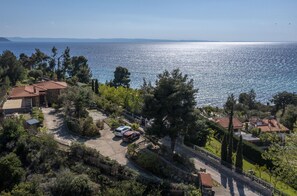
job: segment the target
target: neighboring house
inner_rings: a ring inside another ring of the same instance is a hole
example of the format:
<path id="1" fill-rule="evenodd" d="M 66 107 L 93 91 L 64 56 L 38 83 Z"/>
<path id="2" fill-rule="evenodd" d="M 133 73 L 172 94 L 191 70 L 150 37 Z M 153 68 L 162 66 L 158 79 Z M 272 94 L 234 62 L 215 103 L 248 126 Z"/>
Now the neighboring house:
<path id="1" fill-rule="evenodd" d="M 56 101 L 57 101 L 58 97 L 63 89 L 67 88 L 67 83 L 65 82 L 49 81 L 46 81 L 42 82 L 27 86 L 14 87 L 9 94 L 8 99 L 4 104 L 2 108 L 2 109 L 5 114 L 12 111 L 17 112 L 21 112 L 25 109 L 23 108 L 30 109 L 33 107 L 45 106 L 49 106 Z M 13 101 L 11 100 L 18 100 L 16 104 L 12 107 L 4 106 L 8 104 L 10 106 Z"/>
<path id="2" fill-rule="evenodd" d="M 209 196 L 214 195 L 214 194 L 212 190 L 213 185 L 211 175 L 208 173 L 203 172 L 199 172 L 199 185 L 203 196 Z"/>
<path id="3" fill-rule="evenodd" d="M 268 118 L 262 119 L 260 119 L 256 117 L 251 117 L 253 118 L 249 119 L 250 126 L 253 128 L 259 128 L 262 133 L 289 133 L 289 129 L 287 128 L 276 120 L 277 119 L 272 118 L 266 119 Z"/>
<path id="4" fill-rule="evenodd" d="M 216 118 L 212 120 L 221 126 L 226 129 L 228 129 L 229 123 L 229 117 L 224 117 L 220 118 Z M 233 128 L 234 132 L 240 131 L 243 127 L 243 123 L 240 122 L 239 119 L 238 119 L 234 117 L 233 120 Z"/>

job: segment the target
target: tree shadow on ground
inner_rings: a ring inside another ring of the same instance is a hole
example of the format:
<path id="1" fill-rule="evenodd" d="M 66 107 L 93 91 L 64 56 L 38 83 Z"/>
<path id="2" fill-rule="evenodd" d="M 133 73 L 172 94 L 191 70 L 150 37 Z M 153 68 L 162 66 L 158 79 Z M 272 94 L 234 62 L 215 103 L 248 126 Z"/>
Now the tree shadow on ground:
<path id="1" fill-rule="evenodd" d="M 240 196 L 245 196 L 244 186 L 240 183 L 236 183 L 239 195 Z"/>

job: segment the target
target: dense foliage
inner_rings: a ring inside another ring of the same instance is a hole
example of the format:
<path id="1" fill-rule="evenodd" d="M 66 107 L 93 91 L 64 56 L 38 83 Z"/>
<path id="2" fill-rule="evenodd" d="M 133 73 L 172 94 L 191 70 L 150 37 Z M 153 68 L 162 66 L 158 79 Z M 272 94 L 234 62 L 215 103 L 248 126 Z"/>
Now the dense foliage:
<path id="1" fill-rule="evenodd" d="M 82 88 L 74 86 L 68 88 L 61 94 L 59 98 L 63 105 L 64 110 L 65 114 L 65 120 L 68 126 L 69 130 L 84 136 L 100 136 L 99 128 L 96 125 L 93 121 L 92 117 L 89 116 L 87 111 L 86 108 L 89 107 L 92 102 L 93 96 L 92 92 L 87 88 Z"/>
<path id="2" fill-rule="evenodd" d="M 263 152 L 263 157 L 268 160 L 273 161 L 272 162 L 274 166 L 273 170 L 273 174 L 279 178 L 281 178 L 277 180 L 281 180 L 292 186 L 293 188 L 297 189 L 297 135 L 295 134 L 291 134 L 293 135 L 287 136 L 285 145 L 282 145 L 284 144 L 278 142 L 274 142 L 264 154 Z"/>
<path id="3" fill-rule="evenodd" d="M 159 74 L 155 86 L 149 85 L 144 84 L 142 88 L 144 92 L 144 103 L 143 112 L 146 117 L 153 120 L 152 131 L 151 133 L 156 135 L 163 136 L 168 135 L 171 139 L 171 150 L 174 151 L 175 143 L 178 136 L 188 131 L 188 128 L 191 123 L 195 122 L 196 118 L 194 114 L 194 110 L 196 103 L 195 96 L 198 90 L 194 88 L 193 80 L 189 80 L 187 75 L 184 75 L 177 69 L 171 72 L 165 71 L 161 74 Z"/>
<path id="4" fill-rule="evenodd" d="M 89 67 L 87 62 L 88 60 L 83 56 L 75 56 L 71 57 L 70 53 L 70 49 L 67 47 L 62 54 L 58 57 L 57 49 L 54 46 L 52 49 L 52 55 L 48 55 L 44 53 L 39 49 L 35 49 L 35 51 L 30 57 L 23 53 L 18 58 L 10 51 L 4 51 L 0 56 L 0 84 L 8 86 L 15 86 L 18 82 L 23 83 L 31 83 L 36 82 L 44 77 L 47 78 L 61 80 L 66 80 L 67 77 L 70 77 L 72 81 L 78 82 L 89 83 L 92 75 Z"/>
<path id="5" fill-rule="evenodd" d="M 129 88 L 130 84 L 130 73 L 127 68 L 119 66 L 118 66 L 114 72 L 114 79 L 111 84 L 113 85 L 111 86 L 117 87 L 121 86 L 127 88 Z"/>
<path id="6" fill-rule="evenodd" d="M 93 149 L 87 148 L 80 144 L 74 144 L 66 151 L 60 149 L 57 143 L 50 136 L 40 133 L 37 137 L 26 132 L 23 127 L 20 119 L 6 119 L 0 131 L 1 148 L 0 151 L 0 194 L 5 195 L 99 195 L 160 195 L 161 192 L 169 188 L 166 184 L 157 186 L 148 181 L 137 176 L 134 172 L 103 156 Z"/>
<path id="7" fill-rule="evenodd" d="M 111 114 L 115 113 L 116 114 L 120 114 L 122 111 L 124 109 L 132 113 L 140 115 L 143 103 L 143 99 L 141 95 L 141 91 L 140 90 L 122 87 L 115 88 L 115 87 L 103 84 L 100 84 L 98 90 L 98 94 L 100 95 L 95 98 L 95 102 L 97 106 L 98 107 L 106 112 Z"/>

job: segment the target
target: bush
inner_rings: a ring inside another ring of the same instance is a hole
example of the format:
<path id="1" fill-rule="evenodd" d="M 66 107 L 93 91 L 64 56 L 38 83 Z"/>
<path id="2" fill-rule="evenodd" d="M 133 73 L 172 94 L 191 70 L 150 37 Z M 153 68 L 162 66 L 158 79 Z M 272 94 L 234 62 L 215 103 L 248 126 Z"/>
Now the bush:
<path id="1" fill-rule="evenodd" d="M 91 136 L 89 137 L 96 136 L 100 136 L 100 132 L 98 127 L 93 123 L 93 121 L 92 117 L 82 118 L 78 119 L 74 118 L 72 118 L 71 117 L 66 119 L 66 123 L 68 127 L 69 130 L 83 136 Z"/>
<path id="2" fill-rule="evenodd" d="M 14 185 L 19 183 L 21 180 L 25 172 L 23 168 L 22 169 L 22 164 L 20 160 L 16 154 L 15 153 L 11 153 L 7 155 L 0 158 L 0 191 L 6 189 L 11 189 Z"/>
<path id="3" fill-rule="evenodd" d="M 94 195 L 97 189 L 94 185 L 86 175 L 76 175 L 70 172 L 62 172 L 57 178 L 52 187 L 51 186 L 51 191 L 53 195 L 85 195 L 83 196 Z"/>
<path id="4" fill-rule="evenodd" d="M 142 167 L 148 170 L 157 175 L 163 175 L 162 172 L 160 162 L 156 154 L 152 153 L 147 153 L 143 152 L 145 153 L 138 153 L 138 155 L 136 159 L 136 162 Z"/>
<path id="5" fill-rule="evenodd" d="M 140 125 L 136 123 L 132 123 L 131 126 L 132 129 L 134 130 L 138 130 L 140 126 Z"/>
<path id="6" fill-rule="evenodd" d="M 44 115 L 41 109 L 40 109 L 36 107 L 35 106 L 32 110 L 32 114 L 33 118 L 37 119 L 38 120 L 42 123 L 44 120 Z"/>
<path id="7" fill-rule="evenodd" d="M 98 120 L 96 123 L 97 128 L 99 128 L 101 130 L 105 129 L 104 128 L 104 121 L 102 120 Z"/>
<path id="8" fill-rule="evenodd" d="M 113 129 L 117 128 L 117 127 L 121 126 L 121 123 L 119 119 L 111 118 L 109 122 L 110 127 Z"/>

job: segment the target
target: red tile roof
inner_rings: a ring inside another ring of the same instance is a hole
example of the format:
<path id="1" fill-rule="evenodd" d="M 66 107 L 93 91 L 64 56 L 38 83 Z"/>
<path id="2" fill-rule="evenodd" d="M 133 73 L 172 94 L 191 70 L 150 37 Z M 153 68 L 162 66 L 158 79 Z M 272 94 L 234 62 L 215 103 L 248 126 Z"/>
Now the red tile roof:
<path id="1" fill-rule="evenodd" d="M 40 92 L 42 91 L 58 89 L 63 89 L 67 87 L 67 83 L 65 82 L 47 81 L 43 82 L 42 82 L 27 86 L 16 87 L 12 89 L 9 95 L 10 98 L 16 98 L 33 97 L 38 96 L 43 93 Z"/>
<path id="2" fill-rule="evenodd" d="M 261 132 L 287 132 L 290 130 L 287 128 L 276 120 L 277 119 L 265 119 L 259 120 L 261 119 L 254 120 L 256 119 L 253 119 L 249 121 L 252 124 L 256 127 L 261 129 Z"/>
<path id="3" fill-rule="evenodd" d="M 34 93 L 33 86 L 31 89 L 31 86 L 24 86 L 20 87 L 16 87 L 11 90 L 9 97 L 11 98 L 15 98 L 32 97 L 39 96 L 39 94 L 38 93 Z"/>
<path id="4" fill-rule="evenodd" d="M 43 82 L 37 83 L 32 85 L 35 86 L 42 88 L 46 90 L 57 89 L 63 89 L 67 87 L 67 83 L 65 82 L 48 81 Z"/>
<path id="5" fill-rule="evenodd" d="M 201 181 L 202 186 L 210 188 L 212 188 L 213 185 L 211 175 L 209 173 L 205 173 L 201 172 L 200 174 L 199 172 L 200 183 Z"/>
<path id="6" fill-rule="evenodd" d="M 226 129 L 228 129 L 229 123 L 229 117 L 224 117 L 222 118 L 218 118 L 214 120 L 215 122 L 219 124 Z M 241 129 L 243 128 L 243 124 L 236 118 L 233 118 L 233 129 Z"/>

